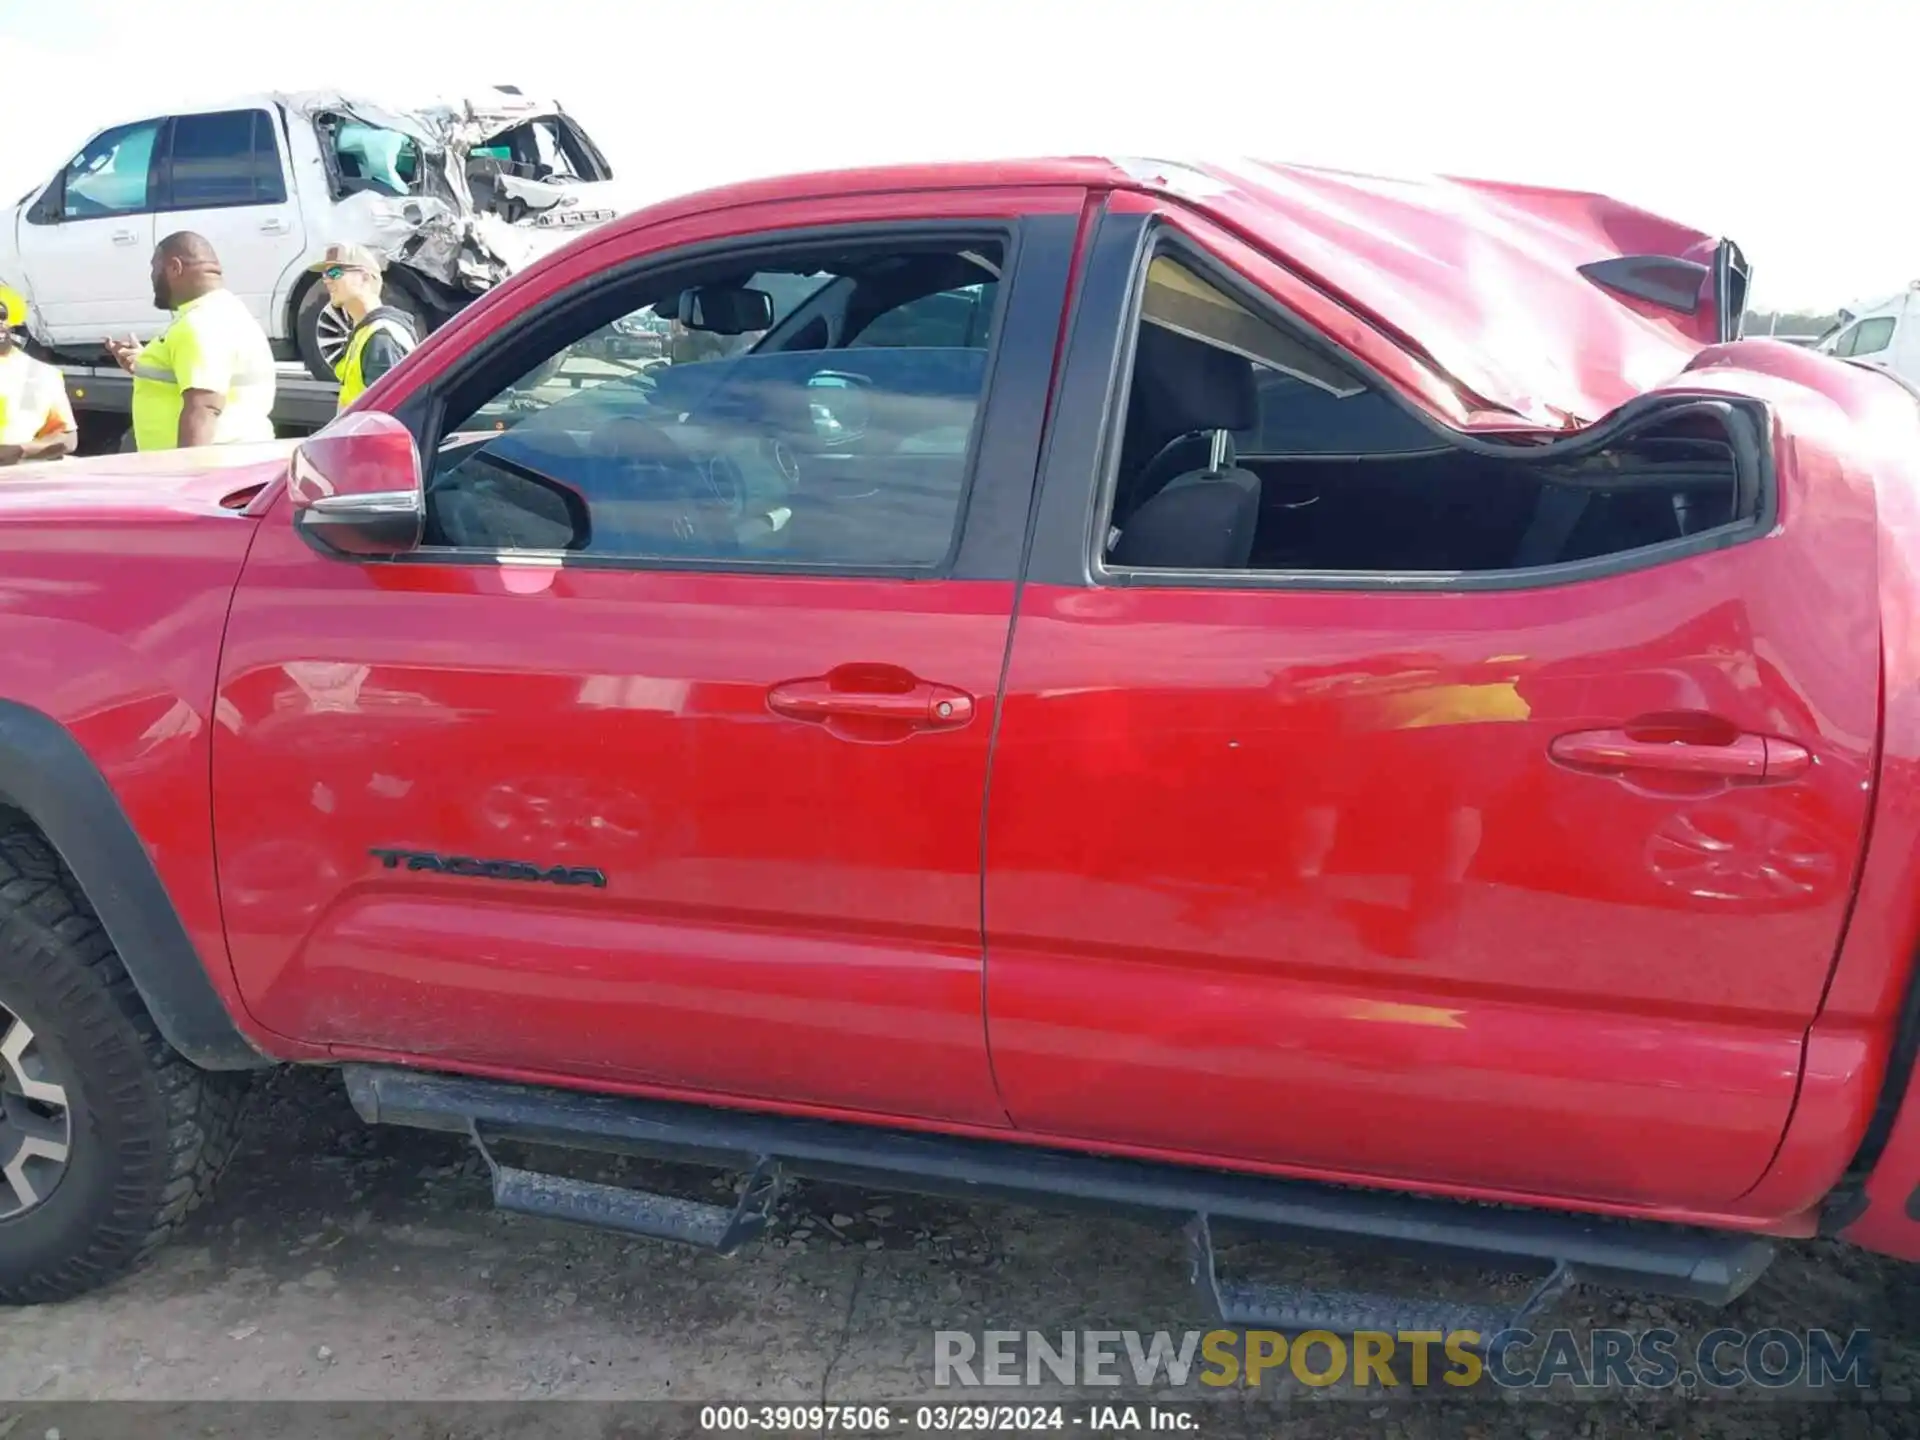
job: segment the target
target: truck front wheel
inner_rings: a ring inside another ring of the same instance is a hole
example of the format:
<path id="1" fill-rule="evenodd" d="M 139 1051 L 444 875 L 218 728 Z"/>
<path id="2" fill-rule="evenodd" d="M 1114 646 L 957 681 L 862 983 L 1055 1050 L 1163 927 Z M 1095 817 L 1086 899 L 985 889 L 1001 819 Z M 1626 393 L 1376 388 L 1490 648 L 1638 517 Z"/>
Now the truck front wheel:
<path id="1" fill-rule="evenodd" d="M 35 830 L 0 813 L 0 1305 L 57 1301 L 101 1287 L 143 1260 L 207 1194 L 234 1146 L 248 1077 L 203 1072 L 173 1052 L 155 1028 L 114 949 L 72 877 Z"/>

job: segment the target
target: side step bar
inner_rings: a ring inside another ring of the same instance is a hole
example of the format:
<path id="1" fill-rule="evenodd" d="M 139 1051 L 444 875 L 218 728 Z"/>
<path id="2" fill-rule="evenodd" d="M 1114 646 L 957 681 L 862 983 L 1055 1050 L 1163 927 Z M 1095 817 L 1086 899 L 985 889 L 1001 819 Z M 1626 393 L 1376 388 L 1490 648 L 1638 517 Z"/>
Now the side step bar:
<path id="1" fill-rule="evenodd" d="M 1484 1336 L 1524 1322 L 1578 1282 L 1724 1305 L 1745 1291 L 1773 1259 L 1774 1245 L 1763 1237 L 1348 1188 L 1063 1151 L 1018 1143 L 942 1137 L 875 1127 L 502 1083 L 391 1067 L 350 1064 L 343 1071 L 351 1103 L 364 1121 L 466 1135 L 479 1148 L 492 1176 L 495 1202 L 504 1209 L 729 1251 L 764 1231 L 787 1177 L 835 1181 L 875 1190 L 1095 1209 L 1185 1224 L 1197 1286 L 1224 1322 L 1282 1329 L 1474 1330 Z M 1545 1276 L 1530 1298 L 1513 1313 L 1400 1298 L 1225 1281 L 1218 1274 L 1213 1236 L 1216 1223 L 1316 1245 L 1344 1244 Z M 503 1140 L 643 1156 L 750 1173 L 735 1206 L 719 1206 L 503 1166 L 489 1145 Z"/>
<path id="2" fill-rule="evenodd" d="M 727 1255 L 763 1232 L 771 1220 L 783 1184 L 778 1165 L 762 1158 L 735 1205 L 730 1208 L 661 1194 L 579 1180 L 503 1165 L 494 1157 L 476 1125 L 470 1125 L 470 1135 L 490 1173 L 496 1209 L 535 1217 L 556 1219 L 653 1238 L 678 1241 Z"/>
<path id="3" fill-rule="evenodd" d="M 1364 1331 L 1404 1334 L 1432 1333 L 1447 1336 L 1467 1331 L 1488 1339 L 1519 1330 L 1561 1297 L 1574 1283 L 1573 1268 L 1564 1261 L 1557 1263 L 1520 1306 L 1510 1310 L 1450 1301 L 1418 1300 L 1346 1290 L 1321 1290 L 1267 1283 L 1228 1283 L 1220 1280 L 1207 1217 L 1199 1214 L 1187 1225 L 1193 1279 L 1221 1321 L 1239 1327 L 1277 1330 L 1291 1335 L 1322 1329 L 1345 1337 Z"/>

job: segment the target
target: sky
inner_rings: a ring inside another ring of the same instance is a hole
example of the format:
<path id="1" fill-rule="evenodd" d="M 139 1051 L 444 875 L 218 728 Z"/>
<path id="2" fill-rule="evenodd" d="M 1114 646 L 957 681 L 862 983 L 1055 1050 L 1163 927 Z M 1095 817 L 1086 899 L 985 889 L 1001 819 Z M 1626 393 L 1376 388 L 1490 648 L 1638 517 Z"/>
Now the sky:
<path id="1" fill-rule="evenodd" d="M 1047 154 L 1242 155 L 1396 174 L 1445 173 L 1600 191 L 1738 242 L 1753 265 L 1756 307 L 1827 309 L 1889 294 L 1920 278 L 1919 104 L 1905 87 L 1920 49 L 1920 5 L 1913 0 L 1333 0 L 964 0 L 382 0 L 0 0 L 0 195 L 10 201 L 48 175 L 100 127 L 181 104 L 279 88 L 344 88 L 399 102 L 501 82 L 556 98 L 577 115 L 642 202 L 758 175 L 882 162 Z"/>

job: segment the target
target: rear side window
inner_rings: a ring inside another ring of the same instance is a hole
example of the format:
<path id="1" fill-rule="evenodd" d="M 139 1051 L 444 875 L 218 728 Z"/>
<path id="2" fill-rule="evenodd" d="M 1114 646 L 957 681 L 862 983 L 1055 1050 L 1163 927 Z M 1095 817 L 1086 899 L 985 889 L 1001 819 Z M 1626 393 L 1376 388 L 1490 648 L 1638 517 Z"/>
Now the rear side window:
<path id="1" fill-rule="evenodd" d="M 1257 373 L 1258 419 L 1254 427 L 1233 433 L 1237 453 L 1247 456 L 1281 456 L 1417 453 L 1433 449 L 1434 439 L 1420 424 L 1378 391 L 1364 388 L 1332 388 L 1282 371 L 1263 369 Z"/>
<path id="2" fill-rule="evenodd" d="M 1246 309 L 1210 283 L 1165 255 L 1150 263 L 1143 300 L 1143 320 L 1159 328 L 1237 354 L 1254 364 L 1257 402 L 1255 424 L 1232 433 L 1236 452 L 1244 456 L 1341 455 L 1424 451 L 1433 448 L 1433 437 L 1405 412 L 1312 349 Z"/>
<path id="3" fill-rule="evenodd" d="M 150 179 L 154 146 L 161 122 L 154 120 L 123 126 L 97 136 L 65 169 L 61 218 L 75 220 L 138 213 L 151 208 Z"/>
<path id="4" fill-rule="evenodd" d="M 1593 453 L 1571 457 L 1452 445 L 1330 352 L 1239 299 L 1183 258 L 1155 255 L 1143 280 L 1132 364 L 1107 510 L 1094 534 L 1108 572 L 1214 572 L 1224 577 L 1262 575 L 1349 586 L 1424 580 L 1434 587 L 1458 587 L 1466 576 L 1524 572 L 1639 553 L 1646 564 L 1747 532 L 1761 502 L 1759 475 L 1743 471 L 1727 414 L 1712 406 L 1651 421 Z"/>
<path id="5" fill-rule="evenodd" d="M 279 149 L 273 133 L 272 117 L 262 110 L 240 110 L 177 117 L 173 123 L 168 166 L 170 181 L 168 203 L 172 209 L 220 208 L 229 206 L 284 203 L 286 191 Z"/>

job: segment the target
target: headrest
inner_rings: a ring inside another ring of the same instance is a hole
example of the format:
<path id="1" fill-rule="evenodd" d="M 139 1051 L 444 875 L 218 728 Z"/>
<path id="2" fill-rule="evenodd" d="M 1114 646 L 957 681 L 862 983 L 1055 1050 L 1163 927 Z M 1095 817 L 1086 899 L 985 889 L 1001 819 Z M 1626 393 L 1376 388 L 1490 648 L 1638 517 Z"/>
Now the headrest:
<path id="1" fill-rule="evenodd" d="M 1130 568 L 1190 570 L 1240 570 L 1248 565 L 1256 538 L 1261 490 L 1259 479 L 1247 471 L 1228 471 L 1218 478 L 1202 474 L 1180 477 L 1137 510 L 1122 530 L 1109 559 L 1113 565 Z"/>
<path id="2" fill-rule="evenodd" d="M 1135 386 L 1147 389 L 1146 399 L 1159 426 L 1172 435 L 1195 430 L 1244 430 L 1252 428 L 1258 420 L 1258 398 L 1252 361 L 1149 322 L 1140 327 L 1135 362 Z"/>

